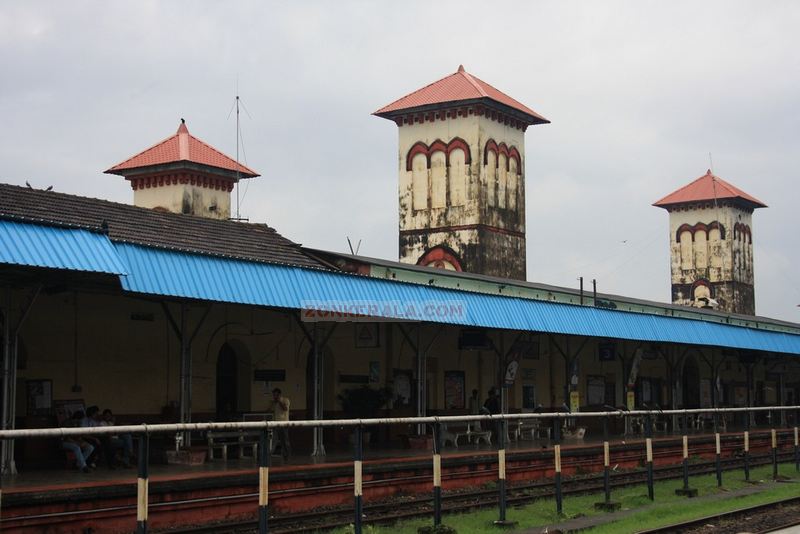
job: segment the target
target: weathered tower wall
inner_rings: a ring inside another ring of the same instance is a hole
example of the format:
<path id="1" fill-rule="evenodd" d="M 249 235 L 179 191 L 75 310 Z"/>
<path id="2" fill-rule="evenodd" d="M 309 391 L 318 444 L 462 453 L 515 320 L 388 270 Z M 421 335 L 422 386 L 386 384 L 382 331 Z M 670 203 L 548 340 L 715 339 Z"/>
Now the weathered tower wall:
<path id="1" fill-rule="evenodd" d="M 709 202 L 670 207 L 671 278 L 673 302 L 680 305 L 703 306 L 702 298 L 710 298 L 718 302 L 718 310 L 751 315 L 755 314 L 752 232 L 752 209 L 725 200 L 716 206 Z"/>
<path id="2" fill-rule="evenodd" d="M 399 125 L 399 259 L 407 263 L 428 263 L 426 259 L 433 249 L 441 247 L 452 252 L 458 265 L 463 271 L 525 280 L 524 132 L 519 128 L 499 122 L 473 108 L 432 114 L 431 119 Z"/>

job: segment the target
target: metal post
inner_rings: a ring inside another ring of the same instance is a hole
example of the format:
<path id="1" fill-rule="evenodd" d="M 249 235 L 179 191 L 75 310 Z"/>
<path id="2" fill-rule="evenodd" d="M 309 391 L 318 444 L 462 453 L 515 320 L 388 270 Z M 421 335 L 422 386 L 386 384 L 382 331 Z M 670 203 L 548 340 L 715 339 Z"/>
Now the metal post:
<path id="1" fill-rule="evenodd" d="M 363 451 L 362 447 L 363 429 L 360 425 L 355 427 L 354 452 L 354 494 L 355 506 L 354 529 L 355 534 L 362 534 L 362 500 L 363 496 L 362 477 L 362 467 Z"/>
<path id="2" fill-rule="evenodd" d="M 514 526 L 516 522 L 506 520 L 506 513 L 507 506 L 506 497 L 506 449 L 507 427 L 507 420 L 502 419 L 496 427 L 499 428 L 498 445 L 498 485 L 499 507 L 499 519 L 493 522 L 495 525 L 507 527 Z"/>
<path id="3" fill-rule="evenodd" d="M 611 501 L 610 486 L 610 454 L 609 431 L 609 416 L 605 416 L 603 420 L 603 444 L 604 466 L 603 480 L 604 488 L 604 501 L 596 503 L 594 505 L 596 509 L 607 511 L 613 511 L 620 508 L 621 503 Z"/>
<path id="4" fill-rule="evenodd" d="M 648 497 L 652 502 L 654 499 L 654 483 L 653 460 L 652 435 L 652 419 L 650 414 L 648 414 L 645 419 L 646 451 L 647 484 L 648 488 Z"/>
<path id="5" fill-rule="evenodd" d="M 561 429 L 560 418 L 556 417 L 554 420 L 554 451 L 555 473 L 556 510 L 558 515 L 562 515 L 563 509 L 561 469 L 561 447 L 560 443 L 561 437 Z"/>
<path id="6" fill-rule="evenodd" d="M 771 438 L 772 458 L 773 476 L 773 480 L 778 480 L 779 477 L 778 472 L 778 450 L 777 448 L 778 444 L 777 431 L 775 427 L 775 422 L 776 418 L 774 412 L 771 411 L 769 412 L 771 425 Z"/>
<path id="7" fill-rule="evenodd" d="M 687 414 L 683 413 L 683 424 L 684 430 L 682 438 L 683 442 L 683 487 L 675 490 L 675 494 L 685 496 L 691 498 L 696 497 L 698 493 L 697 489 L 689 488 L 689 481 L 688 456 L 688 421 Z"/>
<path id="8" fill-rule="evenodd" d="M 319 362 L 320 358 L 319 335 L 319 331 L 316 321 L 313 326 L 313 330 L 312 381 L 311 379 L 313 390 L 312 397 L 312 416 L 314 420 L 321 420 L 320 401 L 320 367 Z M 322 448 L 322 437 L 323 429 L 315 426 L 313 429 L 313 444 L 311 457 L 324 456 L 325 452 Z"/>
<path id="9" fill-rule="evenodd" d="M 604 455 L 604 487 L 605 503 L 610 504 L 610 456 L 609 433 L 609 425 L 608 416 L 606 416 L 603 421 Z"/>
<path id="10" fill-rule="evenodd" d="M 146 534 L 148 531 L 148 505 L 149 487 L 148 474 L 149 438 L 147 434 L 142 434 L 138 440 L 138 469 L 137 492 L 137 534 Z"/>
<path id="11" fill-rule="evenodd" d="M 188 423 L 191 421 L 191 354 L 188 329 L 188 310 L 186 304 L 181 304 L 180 347 L 181 358 L 180 363 L 180 423 Z M 187 448 L 191 448 L 191 431 L 185 431 L 182 440 L 183 446 Z"/>
<path id="12" fill-rule="evenodd" d="M 437 422 L 433 428 L 433 486 L 434 508 L 434 526 L 439 526 L 441 523 L 441 439 L 442 435 L 441 428 L 441 424 Z"/>
<path id="13" fill-rule="evenodd" d="M 744 469 L 745 481 L 750 481 L 749 449 L 749 438 L 750 418 L 750 414 L 749 410 L 745 410 L 745 428 L 743 436 L 744 444 L 743 459 L 744 465 Z"/>
<path id="14" fill-rule="evenodd" d="M 713 420 L 715 437 L 715 466 L 717 482 L 718 487 L 721 487 L 723 484 L 722 478 L 721 457 L 721 442 L 719 430 L 718 425 L 718 413 L 715 411 Z"/>
<path id="15" fill-rule="evenodd" d="M 265 427 L 260 434 L 259 443 L 259 491 L 258 514 L 259 525 L 258 530 L 259 534 L 265 534 L 269 531 L 268 520 L 269 515 L 268 500 L 269 478 L 269 471 L 271 460 L 271 440 L 270 431 Z"/>
<path id="16" fill-rule="evenodd" d="M 800 423 L 797 418 L 800 416 L 800 412 L 796 411 L 794 421 L 794 454 L 796 467 L 796 471 L 800 472 L 800 456 L 798 427 Z"/>
<path id="17" fill-rule="evenodd" d="M 12 422 L 15 415 L 10 413 L 10 385 L 12 376 L 11 361 L 11 352 L 12 348 L 11 329 L 12 290 L 8 286 L 6 298 L 6 305 L 4 313 L 3 336 L 3 363 L 2 392 L 2 420 L 0 423 L 3 430 L 13 428 Z M 3 440 L 0 446 L 2 451 L 2 474 L 15 474 L 13 454 L 12 440 Z"/>
<path id="18" fill-rule="evenodd" d="M 417 324 L 416 357 L 417 385 L 416 398 L 417 402 L 416 415 L 423 418 L 426 414 L 426 377 L 427 366 L 426 368 L 426 356 L 423 350 L 421 334 L 422 324 Z M 424 435 L 426 430 L 425 425 L 419 424 L 417 427 L 417 435 Z"/>

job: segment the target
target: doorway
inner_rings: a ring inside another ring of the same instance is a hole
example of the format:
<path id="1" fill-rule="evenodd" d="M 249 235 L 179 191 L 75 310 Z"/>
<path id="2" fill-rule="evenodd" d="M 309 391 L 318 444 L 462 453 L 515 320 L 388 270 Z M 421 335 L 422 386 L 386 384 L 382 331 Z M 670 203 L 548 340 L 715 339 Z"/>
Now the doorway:
<path id="1" fill-rule="evenodd" d="M 229 420 L 239 411 L 237 389 L 238 391 L 238 369 L 236 353 L 232 347 L 226 342 L 221 346 L 218 356 L 216 374 L 216 412 L 217 420 Z"/>
<path id="2" fill-rule="evenodd" d="M 232 339 L 225 342 L 219 350 L 217 362 L 216 387 L 216 410 L 217 420 L 237 420 L 241 413 L 250 411 L 252 400 L 251 396 L 252 374 L 251 359 L 246 345 L 237 339 Z"/>
<path id="3" fill-rule="evenodd" d="M 693 356 L 689 355 L 684 362 L 683 369 L 682 380 L 683 408 L 700 408 L 700 380 L 698 364 L 696 360 Z"/>

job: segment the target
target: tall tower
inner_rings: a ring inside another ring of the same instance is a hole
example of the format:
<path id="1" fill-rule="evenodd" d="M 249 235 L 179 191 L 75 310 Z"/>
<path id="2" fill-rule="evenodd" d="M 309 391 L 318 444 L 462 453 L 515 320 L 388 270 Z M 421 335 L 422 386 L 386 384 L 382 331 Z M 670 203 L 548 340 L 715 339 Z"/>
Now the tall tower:
<path id="1" fill-rule="evenodd" d="M 186 123 L 182 120 L 176 133 L 151 147 L 105 171 L 105 173 L 123 176 L 129 181 L 134 192 L 134 205 L 143 207 L 220 219 L 228 219 L 231 215 L 231 191 L 240 179 L 258 177 L 257 173 L 232 159 L 189 133 Z"/>
<path id="2" fill-rule="evenodd" d="M 399 99 L 375 112 L 377 116 L 393 120 L 399 128 L 399 260 L 403 262 L 524 280 L 526 275 L 525 246 L 524 132 L 529 125 L 541 124 L 550 122 L 519 102 L 472 75 L 459 66 L 457 72 Z"/>
<path id="3" fill-rule="evenodd" d="M 767 205 L 709 172 L 653 204 L 669 211 L 670 234 L 672 302 L 681 305 L 716 308 L 722 311 L 751 315 L 755 313 L 753 262 L 752 212 Z"/>

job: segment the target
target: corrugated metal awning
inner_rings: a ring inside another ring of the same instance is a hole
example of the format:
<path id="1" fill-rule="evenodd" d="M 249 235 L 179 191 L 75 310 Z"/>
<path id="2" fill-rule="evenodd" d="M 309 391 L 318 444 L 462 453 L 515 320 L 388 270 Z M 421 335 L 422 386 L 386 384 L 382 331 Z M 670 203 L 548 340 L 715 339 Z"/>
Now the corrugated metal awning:
<path id="1" fill-rule="evenodd" d="M 280 265 L 250 262 L 170 251 L 119 243 L 114 245 L 130 270 L 128 276 L 122 277 L 122 287 L 130 292 L 301 310 L 329 305 L 353 306 L 367 315 L 393 319 L 416 319 L 435 323 L 647 341 L 728 347 L 732 348 L 800 354 L 800 335 L 768 331 L 703 321 L 627 312 L 454 290 L 332 272 Z M 374 314 L 368 310 L 371 305 L 378 306 L 380 313 Z M 409 308 L 419 312 L 414 318 L 408 315 Z M 444 313 L 437 313 L 437 306 L 443 306 Z"/>
<path id="2" fill-rule="evenodd" d="M 127 269 L 112 243 L 106 235 L 85 230 L 23 223 L 7 220 L 0 220 L 0 263 L 45 268 L 71 270 L 122 275 L 127 274 Z"/>

